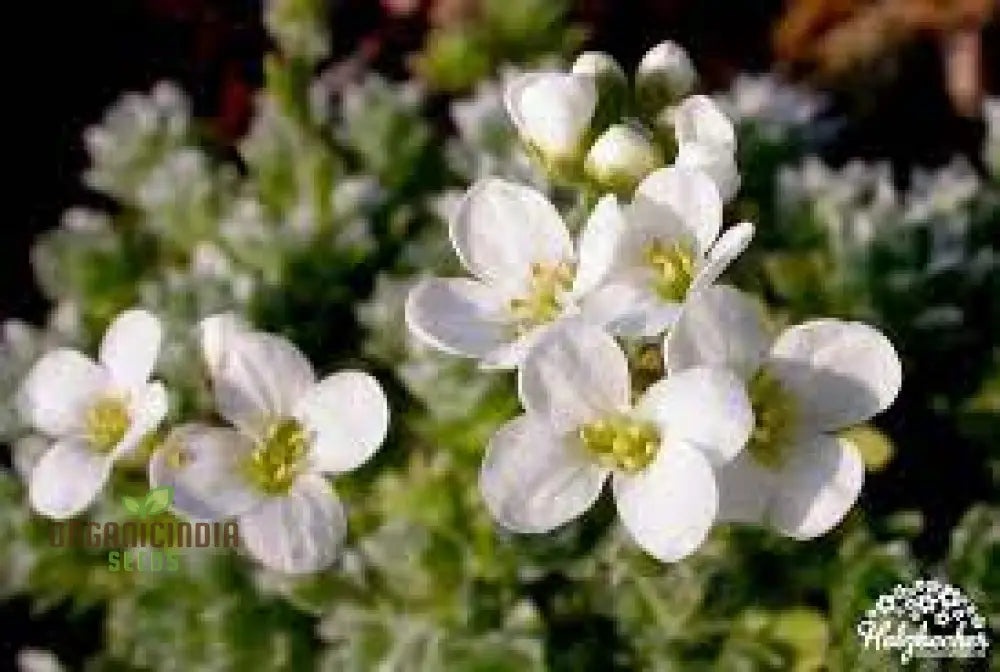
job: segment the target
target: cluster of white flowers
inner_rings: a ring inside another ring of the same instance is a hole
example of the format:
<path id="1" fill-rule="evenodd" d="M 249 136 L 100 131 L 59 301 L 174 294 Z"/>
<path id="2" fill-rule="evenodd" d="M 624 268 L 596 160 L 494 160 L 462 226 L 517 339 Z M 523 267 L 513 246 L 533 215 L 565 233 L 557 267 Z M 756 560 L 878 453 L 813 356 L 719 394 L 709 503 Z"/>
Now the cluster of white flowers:
<path id="1" fill-rule="evenodd" d="M 347 531 L 344 511 L 323 475 L 353 470 L 367 460 L 382 443 L 388 430 L 388 402 L 377 380 L 359 371 L 342 371 L 317 381 L 315 372 L 303 355 L 285 338 L 251 330 L 234 317 L 224 314 L 207 317 L 198 327 L 206 367 L 212 382 L 218 412 L 233 428 L 188 423 L 174 428 L 163 441 L 157 441 L 148 462 L 150 486 L 174 488 L 174 511 L 200 521 L 237 517 L 246 549 L 267 567 L 293 573 L 319 570 L 334 561 Z M 100 346 L 98 363 L 78 351 L 64 348 L 48 351 L 26 375 L 19 401 L 25 420 L 52 443 L 27 474 L 31 505 L 41 515 L 65 519 L 86 510 L 108 481 L 114 462 L 127 457 L 148 457 L 140 448 L 158 428 L 168 413 L 168 393 L 160 382 L 148 382 L 161 350 L 162 332 L 159 319 L 142 309 L 123 312 L 109 327 Z"/>
<path id="2" fill-rule="evenodd" d="M 488 445 L 479 483 L 488 508 L 502 526 L 515 532 L 546 533 L 578 516 L 597 499 L 609 477 L 623 525 L 647 552 L 664 561 L 678 560 L 696 550 L 716 521 L 764 522 L 793 538 L 808 539 L 829 531 L 849 511 L 860 492 L 864 469 L 858 450 L 836 432 L 865 421 L 891 404 L 901 385 L 901 364 L 886 337 L 864 324 L 821 319 L 790 328 L 771 342 L 751 300 L 734 289 L 714 284 L 751 241 L 753 226 L 745 221 L 723 230 L 723 206 L 738 186 L 733 126 L 708 97 L 689 95 L 697 78 L 685 51 L 668 42 L 651 49 L 638 68 L 631 98 L 622 69 L 607 54 L 584 53 L 570 73 L 530 72 L 508 82 L 505 104 L 522 140 L 554 180 L 585 176 L 576 182 L 597 196 L 576 240 L 554 204 L 536 189 L 493 177 L 476 181 L 455 208 L 449 223 L 452 246 L 471 278 L 431 278 L 417 284 L 407 298 L 405 318 L 411 332 L 424 344 L 449 354 L 478 359 L 482 368 L 517 368 L 518 396 L 526 412 L 500 429 Z M 630 361 L 628 354 L 651 342 L 662 347 L 661 362 Z M 667 374 L 650 386 L 638 384 L 649 367 Z M 638 114 L 618 124 L 609 112 Z M 668 146 L 674 149 L 672 164 L 665 166 Z"/>

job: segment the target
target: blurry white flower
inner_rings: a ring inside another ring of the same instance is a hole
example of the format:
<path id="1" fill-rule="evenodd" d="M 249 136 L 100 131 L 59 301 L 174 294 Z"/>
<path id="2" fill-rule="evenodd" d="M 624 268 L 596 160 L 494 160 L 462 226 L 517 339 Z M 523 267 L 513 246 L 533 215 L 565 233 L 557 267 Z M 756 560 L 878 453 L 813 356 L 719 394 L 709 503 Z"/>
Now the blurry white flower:
<path id="1" fill-rule="evenodd" d="M 720 499 L 719 520 L 766 523 L 787 536 L 805 540 L 826 533 L 844 517 L 859 496 L 865 468 L 857 448 L 849 441 L 835 435 L 837 431 L 863 422 L 890 406 L 901 386 L 901 364 L 891 343 L 878 331 L 861 323 L 826 319 L 810 321 L 787 329 L 771 344 L 755 306 L 737 290 L 717 285 L 688 305 L 666 341 L 666 365 L 669 376 L 697 366 L 729 366 L 745 379 L 756 422 L 745 451 L 717 471 Z"/>
<path id="2" fill-rule="evenodd" d="M 731 460 L 745 443 L 753 423 L 749 402 L 738 379 L 726 369 L 696 368 L 674 375 L 651 386 L 635 404 L 631 404 L 631 386 L 627 358 L 614 339 L 595 326 L 584 326 L 555 332 L 530 352 L 518 377 L 519 395 L 526 412 L 502 427 L 490 441 L 480 475 L 480 486 L 487 506 L 500 525 L 515 532 L 538 533 L 549 531 L 581 515 L 597 499 L 606 480 L 611 477 L 617 507 L 624 526 L 645 551 L 663 561 L 675 561 L 693 552 L 703 541 L 716 516 L 717 494 L 713 469 Z"/>
<path id="3" fill-rule="evenodd" d="M 672 130 L 677 145 L 676 166 L 702 170 L 714 181 L 724 201 L 729 201 L 738 191 L 740 178 L 736 161 L 736 137 L 733 124 L 710 97 L 695 95 L 686 98 L 674 107 L 665 108 L 657 120 L 658 125 Z"/>
<path id="4" fill-rule="evenodd" d="M 556 322 L 577 312 L 575 299 L 596 287 L 604 276 L 611 260 L 608 233 L 625 227 L 607 220 L 620 216 L 613 196 L 607 196 L 596 205 L 581 236 L 579 258 L 575 253 L 569 231 L 555 207 L 539 191 L 494 178 L 478 181 L 467 193 L 450 223 L 450 238 L 460 261 L 475 278 L 435 278 L 422 281 L 411 291 L 405 310 L 407 326 L 423 342 L 446 353 L 479 359 L 486 368 L 509 368 L 518 365 L 528 348 Z"/>
<path id="5" fill-rule="evenodd" d="M 351 471 L 366 461 L 383 442 L 388 428 L 389 408 L 378 381 L 363 372 L 342 371 L 318 381 L 310 364 L 290 342 L 278 336 L 250 331 L 231 315 L 210 316 L 201 326 L 204 355 L 212 378 L 217 410 L 235 429 L 192 424 L 176 428 L 150 462 L 150 485 L 174 487 L 174 507 L 193 518 L 213 520 L 237 516 L 242 540 L 250 553 L 268 568 L 289 573 L 311 572 L 324 568 L 335 560 L 346 532 L 346 518 L 341 504 L 322 474 Z"/>
<path id="6" fill-rule="evenodd" d="M 49 651 L 37 649 L 23 649 L 17 653 L 17 668 L 18 672 L 64 672 L 65 668 L 61 663 L 56 655 Z"/>
<path id="7" fill-rule="evenodd" d="M 697 80 L 697 73 L 691 60 L 686 51 L 679 45 L 671 41 L 664 41 L 651 49 L 644 55 L 637 68 L 635 80 L 636 97 L 641 107 L 647 112 L 654 115 L 666 106 L 674 104 L 689 94 L 693 90 Z"/>
<path id="8" fill-rule="evenodd" d="M 594 143 L 586 157 L 585 166 L 588 175 L 604 187 L 612 191 L 630 194 L 640 181 L 664 163 L 661 153 L 648 137 L 633 127 L 622 124 L 615 124 L 608 128 Z"/>
<path id="9" fill-rule="evenodd" d="M 655 171 L 639 184 L 632 202 L 624 207 L 624 216 L 603 216 L 599 241 L 589 245 L 609 257 L 604 263 L 608 268 L 593 292 L 580 299 L 581 308 L 591 321 L 606 325 L 615 333 L 628 336 L 653 336 L 670 327 L 687 299 L 713 284 L 732 261 L 745 249 L 753 234 L 753 225 L 743 222 L 719 235 L 722 224 L 722 202 L 712 181 L 701 172 L 677 167 L 669 167 Z M 588 243 L 585 235 L 580 250 Z"/>
<path id="10" fill-rule="evenodd" d="M 579 157 L 584 150 L 583 143 L 590 126 L 597 104 L 597 88 L 593 78 L 554 72 L 534 72 L 515 77 L 507 85 L 504 98 L 506 109 L 522 140 L 535 149 L 548 162 L 559 163 Z"/>
<path id="11" fill-rule="evenodd" d="M 729 90 L 720 101 L 722 106 L 733 119 L 742 122 L 752 122 L 779 140 L 789 128 L 808 124 L 813 121 L 826 103 L 824 98 L 806 89 L 791 85 L 772 73 L 759 74 L 741 73 L 736 76 Z"/>
<path id="12" fill-rule="evenodd" d="M 131 310 L 120 314 L 109 327 L 100 346 L 99 363 L 74 350 L 59 349 L 46 353 L 28 373 L 21 391 L 20 407 L 27 422 L 55 443 L 38 461 L 32 470 L 29 483 L 29 495 L 32 507 L 39 513 L 54 518 L 70 517 L 85 509 L 94 499 L 108 479 L 114 462 L 132 452 L 146 435 L 155 430 L 166 414 L 168 401 L 165 389 L 159 382 L 148 382 L 159 352 L 161 337 L 160 323 L 153 315 L 141 310 Z"/>

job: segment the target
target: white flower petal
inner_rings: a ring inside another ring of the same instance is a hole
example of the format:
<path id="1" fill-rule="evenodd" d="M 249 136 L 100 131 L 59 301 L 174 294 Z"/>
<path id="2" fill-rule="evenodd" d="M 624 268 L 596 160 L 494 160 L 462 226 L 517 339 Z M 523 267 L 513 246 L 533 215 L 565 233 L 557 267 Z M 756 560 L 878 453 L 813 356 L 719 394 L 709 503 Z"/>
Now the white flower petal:
<path id="1" fill-rule="evenodd" d="M 215 376 L 223 360 L 229 345 L 229 339 L 236 333 L 245 333 L 251 331 L 249 325 L 238 315 L 234 313 L 221 313 L 206 317 L 199 322 L 197 329 L 203 357 L 210 375 Z"/>
<path id="2" fill-rule="evenodd" d="M 681 304 L 665 302 L 646 281 L 623 278 L 609 283 L 592 292 L 581 301 L 581 316 L 587 322 L 604 327 L 611 333 L 628 338 L 649 337 L 659 335 L 674 324 L 681 311 Z"/>
<path id="3" fill-rule="evenodd" d="M 704 264 L 698 271 L 689 290 L 689 296 L 710 286 L 719 278 L 726 269 L 748 246 L 754 234 L 754 226 L 747 222 L 742 222 L 728 229 L 723 233 L 712 247 Z"/>
<path id="4" fill-rule="evenodd" d="M 551 330 L 561 328 L 561 319 L 551 323 L 537 326 L 528 330 L 514 341 L 502 344 L 485 355 L 480 362 L 479 368 L 486 371 L 495 370 L 512 369 L 520 366 L 524 359 L 534 346 L 544 338 Z"/>
<path id="5" fill-rule="evenodd" d="M 675 373 L 651 386 L 637 404 L 636 409 L 639 415 L 655 422 L 665 434 L 664 441 L 668 450 L 676 441 L 686 442 L 704 452 L 713 465 L 718 466 L 732 459 L 744 446 L 753 428 L 753 412 L 742 381 L 727 369 L 698 367 Z"/>
<path id="6" fill-rule="evenodd" d="M 803 429 L 819 431 L 835 430 L 864 421 L 885 409 L 893 402 L 901 386 L 901 364 L 893 346 L 885 336 L 875 329 L 862 323 L 831 320 L 815 320 L 788 329 L 779 336 L 771 351 L 769 367 L 796 399 Z"/>
<path id="7" fill-rule="evenodd" d="M 518 384 L 519 395 L 526 411 L 547 419 L 556 431 L 573 429 L 608 412 L 620 411 L 628 406 L 630 395 L 629 371 L 626 356 L 612 337 L 599 328 L 574 321 L 559 329 L 554 329 L 529 352 L 519 371 Z"/>
<path id="8" fill-rule="evenodd" d="M 636 474 L 615 473 L 613 477 L 614 495 L 623 524 L 633 538 L 647 553 L 664 562 L 674 562 L 695 551 L 704 541 L 714 520 L 717 508 L 717 493 L 714 475 L 706 458 L 699 450 L 682 442 L 674 442 L 662 447 L 660 453 L 646 469 Z"/>
<path id="9" fill-rule="evenodd" d="M 463 264 L 474 276 L 511 294 L 518 293 L 528 282 L 532 263 L 573 262 L 573 247 L 569 233 L 559 213 L 543 194 L 531 188 L 496 178 L 485 178 L 476 182 L 468 191 L 451 223 L 450 232 L 452 243 Z"/>
<path id="10" fill-rule="evenodd" d="M 685 304 L 680 316 L 666 340 L 665 357 L 667 372 L 673 373 L 699 365 L 720 366 L 728 367 L 748 379 L 760 366 L 771 342 L 764 327 L 761 307 L 737 289 L 723 285 L 714 285 L 703 290 Z"/>
<path id="11" fill-rule="evenodd" d="M 680 102 L 673 111 L 672 116 L 676 137 L 679 145 L 694 144 L 709 145 L 727 149 L 734 153 L 736 146 L 736 137 L 733 124 L 712 99 L 704 95 L 692 95 Z"/>
<path id="12" fill-rule="evenodd" d="M 702 172 L 677 166 L 671 166 L 654 171 L 644 179 L 636 190 L 635 202 L 647 202 L 667 211 L 682 222 L 686 229 L 697 242 L 699 255 L 703 255 L 718 235 L 722 224 L 722 202 L 718 190 L 712 180 Z"/>
<path id="13" fill-rule="evenodd" d="M 766 521 L 769 506 L 774 496 L 777 478 L 774 472 L 758 464 L 749 452 L 744 450 L 729 462 L 716 468 L 715 472 L 719 496 L 718 522 L 758 523 L 762 524 Z"/>
<path id="14" fill-rule="evenodd" d="M 64 439 L 55 443 L 37 462 L 31 473 L 29 485 L 29 498 L 32 508 L 40 514 L 51 518 L 60 519 L 71 517 L 85 510 L 94 500 L 105 484 L 111 471 L 112 461 L 110 457 L 92 450 L 86 442 L 80 439 Z"/>
<path id="15" fill-rule="evenodd" d="M 339 555 L 346 532 L 346 516 L 341 503 L 326 480 L 316 474 L 307 474 L 298 478 L 287 496 L 266 498 L 256 509 L 238 518 L 242 540 L 250 553 L 267 568 L 284 573 L 297 574 L 319 571 L 331 565 Z"/>
<path id="16" fill-rule="evenodd" d="M 250 511 L 262 502 L 264 496 L 256 491 L 244 473 L 254 447 L 249 439 L 233 429 L 194 424 L 176 427 L 159 450 L 151 457 L 149 464 L 149 478 L 151 487 L 169 486 L 173 488 L 173 508 L 191 518 L 202 520 L 220 520 Z"/>
<path id="17" fill-rule="evenodd" d="M 580 236 L 579 243 L 579 260 L 573 290 L 575 296 L 582 296 L 598 287 L 612 269 L 620 243 L 626 227 L 624 214 L 614 195 L 608 194 L 600 199 L 591 214 Z"/>
<path id="18" fill-rule="evenodd" d="M 128 398 L 128 406 L 129 426 L 123 438 L 113 450 L 111 454 L 114 460 L 133 451 L 147 435 L 156 430 L 168 412 L 169 402 L 165 387 L 157 381 L 147 385 Z"/>
<path id="19" fill-rule="evenodd" d="M 480 486 L 486 505 L 495 519 L 504 527 L 515 532 L 536 533 L 549 531 L 579 516 L 590 507 L 599 495 L 608 471 L 587 458 L 582 447 L 571 443 L 568 437 L 555 435 L 542 418 L 521 415 L 502 427 L 490 441 L 480 474 Z"/>
<path id="20" fill-rule="evenodd" d="M 26 421 L 42 432 L 51 436 L 65 436 L 81 431 L 85 412 L 106 390 L 109 383 L 108 376 L 104 369 L 79 352 L 67 349 L 59 349 L 47 353 L 33 366 L 26 377 L 19 394 L 19 405 Z"/>
<path id="21" fill-rule="evenodd" d="M 597 104 L 597 89 L 593 78 L 569 74 L 536 72 L 514 78 L 505 89 L 504 102 L 512 121 L 523 139 L 551 159 L 563 159 L 571 157 L 581 150 L 581 142 L 588 129 Z"/>
<path id="22" fill-rule="evenodd" d="M 365 462 L 384 441 L 389 425 L 389 406 L 384 392 L 376 379 L 365 373 L 357 371 L 341 371 L 322 380 L 300 400 L 293 413 L 312 435 L 311 465 L 315 470 L 338 473 L 355 469 Z"/>
<path id="23" fill-rule="evenodd" d="M 138 390 L 148 381 L 156 362 L 162 340 L 162 330 L 159 319 L 147 311 L 138 308 L 121 313 L 109 326 L 100 345 L 99 360 L 109 372 L 116 387 L 125 391 Z"/>
<path id="24" fill-rule="evenodd" d="M 707 175 L 715 185 L 723 201 L 728 203 L 738 191 L 741 181 L 735 154 L 730 149 L 714 145 L 694 143 L 680 145 L 675 161 L 676 166 L 700 171 Z"/>
<path id="25" fill-rule="evenodd" d="M 296 347 L 285 338 L 260 332 L 232 332 L 228 340 L 229 345 L 213 378 L 217 411 L 232 424 L 252 436 L 256 435 L 269 420 L 290 416 L 297 402 L 315 383 L 315 375 L 310 364 Z"/>
<path id="26" fill-rule="evenodd" d="M 802 540 L 814 538 L 827 532 L 840 522 L 854 504 L 860 493 L 864 477 L 864 464 L 858 451 L 850 441 L 823 435 L 819 435 L 794 447 L 790 453 L 788 463 L 778 472 L 777 487 L 769 511 L 769 522 L 779 531 L 791 537 Z"/>
<path id="27" fill-rule="evenodd" d="M 478 281 L 461 278 L 434 279 L 421 280 L 410 292 L 405 307 L 405 319 L 409 330 L 423 342 L 431 347 L 449 354 L 477 358 L 482 358 L 514 339 L 511 315 L 498 291 Z"/>

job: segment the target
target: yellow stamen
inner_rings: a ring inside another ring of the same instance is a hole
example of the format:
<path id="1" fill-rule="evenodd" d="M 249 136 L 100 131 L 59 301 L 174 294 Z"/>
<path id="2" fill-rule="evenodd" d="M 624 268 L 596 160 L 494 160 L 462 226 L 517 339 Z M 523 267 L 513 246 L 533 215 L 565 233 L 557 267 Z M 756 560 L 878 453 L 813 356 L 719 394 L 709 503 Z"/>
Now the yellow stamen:
<path id="1" fill-rule="evenodd" d="M 308 435 L 296 419 L 290 418 L 282 418 L 269 423 L 246 465 L 249 478 L 263 493 L 271 495 L 280 495 L 287 494 L 297 476 L 301 473 L 302 463 L 308 449 Z"/>
<path id="2" fill-rule="evenodd" d="M 560 262 L 556 264 L 533 263 L 531 269 L 527 295 L 509 300 L 509 308 L 514 317 L 518 334 L 524 333 L 532 328 L 555 320 L 562 312 L 561 297 L 571 288 L 573 279 L 573 269 L 568 263 Z"/>
<path id="3" fill-rule="evenodd" d="M 664 301 L 677 302 L 684 299 L 694 279 L 694 257 L 689 247 L 679 242 L 665 244 L 658 240 L 650 243 L 644 248 L 643 253 L 645 262 L 655 273 L 653 288 Z"/>
<path id="4" fill-rule="evenodd" d="M 794 399 L 780 384 L 777 379 L 762 370 L 751 380 L 748 391 L 755 418 L 755 425 L 747 446 L 750 455 L 762 466 L 773 469 L 783 465 L 787 457 L 797 416 L 797 407 Z"/>
<path id="5" fill-rule="evenodd" d="M 98 452 L 110 452 L 125 436 L 129 423 L 128 409 L 125 400 L 119 397 L 109 396 L 100 399 L 89 408 L 85 414 L 84 421 L 84 433 L 87 440 L 93 449 Z"/>
<path id="6" fill-rule="evenodd" d="M 652 424 L 623 417 L 608 418 L 583 425 L 578 430 L 578 437 L 585 448 L 598 462 L 607 467 L 631 473 L 641 471 L 652 461 L 660 447 L 659 433 Z"/>

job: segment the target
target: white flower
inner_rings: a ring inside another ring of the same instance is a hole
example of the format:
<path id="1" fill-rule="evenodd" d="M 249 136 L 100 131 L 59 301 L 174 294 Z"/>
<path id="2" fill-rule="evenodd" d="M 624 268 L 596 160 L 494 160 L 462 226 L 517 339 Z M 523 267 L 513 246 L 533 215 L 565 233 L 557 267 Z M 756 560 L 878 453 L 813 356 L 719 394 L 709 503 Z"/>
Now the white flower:
<path id="1" fill-rule="evenodd" d="M 652 114 L 656 113 L 665 106 L 675 103 L 690 93 L 697 82 L 697 73 L 691 60 L 686 51 L 679 45 L 671 41 L 664 41 L 651 49 L 644 55 L 637 68 L 635 81 L 636 97 L 643 109 Z"/>
<path id="2" fill-rule="evenodd" d="M 672 166 L 655 171 L 639 184 L 632 202 L 617 217 L 613 200 L 607 207 L 608 213 L 601 218 L 600 241 L 589 245 L 585 235 L 581 243 L 581 254 L 586 247 L 599 248 L 610 258 L 595 290 L 581 299 L 581 308 L 591 322 L 607 325 L 612 332 L 627 336 L 650 336 L 658 334 L 673 324 L 684 302 L 715 282 L 730 263 L 745 249 L 753 234 L 753 225 L 743 222 L 719 235 L 722 224 L 722 202 L 713 183 L 701 172 Z"/>
<path id="3" fill-rule="evenodd" d="M 711 98 L 703 95 L 694 95 L 683 100 L 675 107 L 666 108 L 658 119 L 658 126 L 667 126 L 672 129 L 677 146 L 675 165 L 698 169 L 709 175 L 715 183 L 723 199 L 728 202 L 738 191 L 740 180 L 736 158 L 736 136 L 732 123 Z"/>
<path id="4" fill-rule="evenodd" d="M 810 539 L 829 531 L 847 514 L 860 493 L 865 467 L 854 444 L 836 435 L 839 430 L 861 423 L 890 406 L 901 386 L 901 364 L 891 343 L 878 331 L 861 323 L 826 319 L 810 321 L 786 330 L 772 343 L 763 329 L 758 311 L 747 298 L 732 288 L 717 286 L 703 292 L 698 301 L 689 303 L 665 343 L 667 371 L 672 374 L 694 366 L 729 366 L 746 380 L 756 423 L 746 450 L 717 472 L 720 495 L 719 520 L 764 523 L 795 539 Z"/>
<path id="5" fill-rule="evenodd" d="M 660 151 L 644 134 L 632 127 L 624 124 L 614 124 L 605 131 L 592 146 L 586 157 L 585 168 L 589 176 L 603 186 L 613 191 L 630 194 L 640 181 L 655 170 L 663 165 L 664 161 Z"/>
<path id="6" fill-rule="evenodd" d="M 584 141 L 597 105 L 597 88 L 593 77 L 553 72 L 538 72 L 520 75 L 511 80 L 506 88 L 504 99 L 507 111 L 522 140 L 535 149 L 548 161 L 559 162 L 572 160 L 582 154 Z"/>
<path id="7" fill-rule="evenodd" d="M 581 515 L 596 499 L 610 476 L 618 511 L 627 530 L 648 553 L 663 561 L 675 561 L 694 551 L 703 541 L 716 515 L 717 495 L 713 468 L 731 460 L 745 443 L 753 422 L 749 402 L 737 378 L 725 369 L 695 368 L 654 384 L 632 405 L 627 356 L 609 335 L 591 324 L 552 332 L 530 352 L 518 376 L 519 396 L 527 412 L 502 427 L 490 441 L 480 475 L 480 485 L 487 507 L 502 526 L 517 533 L 547 532 Z"/>
<path id="8" fill-rule="evenodd" d="M 598 80 L 598 88 L 602 88 L 599 81 L 606 80 L 610 83 L 625 85 L 628 81 L 624 71 L 616 60 L 610 55 L 604 52 L 594 51 L 588 51 L 580 54 L 575 61 L 571 70 L 572 74 L 591 77 Z"/>
<path id="9" fill-rule="evenodd" d="M 375 378 L 357 371 L 342 371 L 318 381 L 310 364 L 288 340 L 274 335 L 250 331 L 228 316 L 214 316 L 201 324 L 205 359 L 212 377 L 217 410 L 235 429 L 192 424 L 176 428 L 150 462 L 150 485 L 174 487 L 174 508 L 194 518 L 214 520 L 236 516 L 243 545 L 268 568 L 290 573 L 317 571 L 334 562 L 347 529 L 344 509 L 322 474 L 349 472 L 364 463 L 384 441 L 388 426 L 389 411 L 386 398 Z"/>
<path id="10" fill-rule="evenodd" d="M 76 350 L 58 349 L 45 354 L 28 373 L 21 390 L 20 406 L 26 422 L 55 442 L 32 468 L 29 483 L 29 497 L 32 507 L 40 514 L 54 518 L 66 518 L 81 512 L 93 501 L 108 479 L 114 462 L 134 451 L 144 437 L 159 425 L 167 411 L 167 394 L 161 383 L 149 381 L 161 344 L 161 325 L 153 315 L 141 310 L 130 310 L 119 315 L 109 327 L 100 346 L 98 363 Z"/>
<path id="11" fill-rule="evenodd" d="M 609 234 L 623 228 L 622 223 L 608 221 L 621 215 L 612 195 L 605 196 L 594 209 L 581 236 L 579 256 L 575 251 L 568 229 L 553 205 L 538 191 L 495 178 L 485 178 L 471 187 L 450 223 L 450 237 L 460 261 L 475 278 L 435 278 L 422 281 L 409 294 L 405 312 L 407 327 L 423 342 L 446 353 L 479 359 L 486 368 L 510 368 L 518 365 L 528 348 L 557 321 L 578 312 L 574 301 L 598 285 L 611 262 Z"/>

